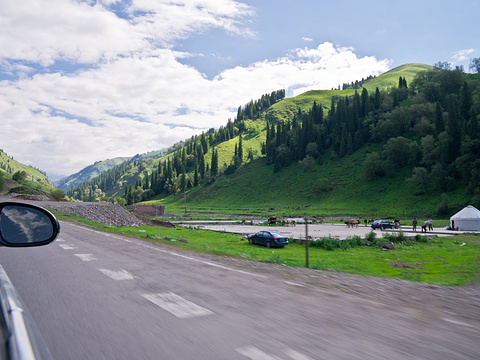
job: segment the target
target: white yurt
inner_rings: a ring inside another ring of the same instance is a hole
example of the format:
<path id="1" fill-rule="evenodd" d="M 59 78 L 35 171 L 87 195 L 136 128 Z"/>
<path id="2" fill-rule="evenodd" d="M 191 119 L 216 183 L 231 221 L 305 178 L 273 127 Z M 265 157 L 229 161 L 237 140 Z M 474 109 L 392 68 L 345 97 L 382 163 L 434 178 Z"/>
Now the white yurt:
<path id="1" fill-rule="evenodd" d="M 463 231 L 480 231 L 480 210 L 470 205 L 469 205 L 454 215 L 450 219 L 450 224 L 452 229 L 457 229 Z"/>

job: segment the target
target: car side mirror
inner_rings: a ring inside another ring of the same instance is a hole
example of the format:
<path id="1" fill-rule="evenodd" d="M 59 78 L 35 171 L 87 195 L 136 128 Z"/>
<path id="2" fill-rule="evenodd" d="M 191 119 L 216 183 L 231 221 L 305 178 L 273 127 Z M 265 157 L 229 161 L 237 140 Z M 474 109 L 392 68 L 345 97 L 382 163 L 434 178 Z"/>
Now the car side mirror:
<path id="1" fill-rule="evenodd" d="M 11 202 L 0 203 L 0 244 L 9 247 L 25 247 L 46 245 L 55 240 L 59 233 L 60 227 L 58 222 L 54 215 L 44 208 L 28 204 Z"/>

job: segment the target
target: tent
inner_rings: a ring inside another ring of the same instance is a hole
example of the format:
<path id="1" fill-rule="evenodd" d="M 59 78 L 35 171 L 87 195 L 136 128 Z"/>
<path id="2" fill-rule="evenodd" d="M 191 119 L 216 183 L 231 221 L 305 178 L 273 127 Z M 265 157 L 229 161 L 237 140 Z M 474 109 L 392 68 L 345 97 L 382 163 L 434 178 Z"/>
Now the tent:
<path id="1" fill-rule="evenodd" d="M 476 208 L 470 205 L 469 205 L 451 217 L 450 219 L 451 229 L 457 229 L 463 231 L 480 231 L 480 211 Z"/>

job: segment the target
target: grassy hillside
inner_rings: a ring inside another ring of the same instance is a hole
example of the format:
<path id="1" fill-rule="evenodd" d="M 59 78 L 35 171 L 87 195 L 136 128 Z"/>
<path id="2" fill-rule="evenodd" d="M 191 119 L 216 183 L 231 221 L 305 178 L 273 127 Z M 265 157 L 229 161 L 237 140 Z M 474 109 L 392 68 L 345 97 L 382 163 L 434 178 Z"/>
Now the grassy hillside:
<path id="1" fill-rule="evenodd" d="M 269 108 L 266 113 L 265 117 L 269 122 L 284 121 L 292 118 L 297 113 L 299 108 L 303 111 L 308 111 L 312 106 L 315 101 L 325 109 L 329 109 L 332 97 L 339 97 L 352 96 L 356 91 L 352 89 L 344 90 L 312 90 L 292 98 L 285 99 Z M 378 86 L 379 90 L 398 86 L 400 76 L 405 78 L 409 84 L 419 72 L 432 69 L 434 67 L 423 64 L 406 64 L 393 69 L 367 82 L 363 87 L 367 89 L 372 94 Z M 359 94 L 363 91 L 359 88 L 358 92 Z"/>
<path id="2" fill-rule="evenodd" d="M 422 217 L 436 214 L 443 199 L 440 191 L 432 190 L 420 196 L 405 182 L 412 174 L 413 166 L 406 166 L 397 171 L 373 181 L 367 181 L 363 164 L 368 153 L 373 152 L 382 153 L 382 143 L 370 143 L 349 156 L 342 158 L 326 158 L 322 164 L 317 164 L 307 171 L 297 162 L 275 173 L 270 166 L 266 166 L 264 157 L 244 165 L 233 175 L 220 177 L 211 185 L 189 190 L 187 194 L 187 203 L 190 211 L 212 211 L 260 214 L 295 215 L 342 216 L 346 215 L 370 217 Z M 342 97 L 354 94 L 355 90 L 310 91 L 294 98 L 285 99 L 269 108 L 264 117 L 270 121 L 284 121 L 293 117 L 301 109 L 308 112 L 314 101 L 326 108 L 330 106 L 332 96 Z M 405 78 L 409 84 L 418 72 L 432 69 L 431 65 L 411 64 L 396 68 L 368 82 L 365 86 L 371 93 L 378 87 L 382 90 L 398 86 L 399 77 Z M 473 194 L 464 189 L 447 192 L 447 205 L 453 212 L 468 204 Z M 181 212 L 184 208 L 183 196 L 169 196 L 160 201 L 173 211 Z M 232 139 L 226 144 L 222 144 L 225 150 L 224 158 L 231 154 L 234 145 L 239 139 Z"/>
<path id="3" fill-rule="evenodd" d="M 376 217 L 420 217 L 435 214 L 442 201 L 440 192 L 421 196 L 414 195 L 404 179 L 411 175 L 411 168 L 405 168 L 391 177 L 384 177 L 372 182 L 367 182 L 364 173 L 363 162 L 367 153 L 375 149 L 365 147 L 351 156 L 328 161 L 309 170 L 305 170 L 297 163 L 274 173 L 271 167 L 265 166 L 265 159 L 259 159 L 242 167 L 234 174 L 220 178 L 210 186 L 187 190 L 187 209 L 191 212 L 205 212 L 242 213 L 263 215 L 292 216 L 314 215 L 319 216 L 349 216 Z M 176 212 L 180 213 L 184 211 L 184 201 L 183 194 L 162 199 L 160 203 L 167 205 L 167 212 Z M 462 208 L 471 196 L 465 191 L 458 191 L 449 194 L 451 208 Z"/>
<path id="4" fill-rule="evenodd" d="M 21 185 L 24 186 L 40 189 L 43 191 L 48 191 L 54 188 L 52 184 L 46 175 L 39 170 L 27 165 L 18 162 L 0 150 L 0 172 L 2 172 L 4 179 L 7 180 L 5 189 L 3 189 L 3 193 L 7 193 L 10 189 Z M 19 171 L 25 171 L 27 175 L 25 184 L 18 184 L 11 180 L 13 174 Z"/>

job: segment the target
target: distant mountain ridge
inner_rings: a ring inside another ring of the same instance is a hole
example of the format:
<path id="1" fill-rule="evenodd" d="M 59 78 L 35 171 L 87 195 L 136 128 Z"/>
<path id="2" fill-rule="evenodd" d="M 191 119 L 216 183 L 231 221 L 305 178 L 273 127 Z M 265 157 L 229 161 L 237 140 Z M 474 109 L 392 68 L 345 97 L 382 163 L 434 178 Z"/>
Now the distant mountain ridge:
<path id="1" fill-rule="evenodd" d="M 93 164 L 86 167 L 80 171 L 58 181 L 54 182 L 54 186 L 59 189 L 66 191 L 72 187 L 78 186 L 82 183 L 90 180 L 98 176 L 105 171 L 115 167 L 126 161 L 131 158 L 125 157 L 117 157 L 119 158 L 110 159 L 102 161 L 98 161 Z"/>
<path id="2" fill-rule="evenodd" d="M 54 182 L 53 183 L 56 188 L 66 191 L 81 184 L 97 177 L 106 171 L 112 169 L 125 162 L 144 161 L 148 159 L 155 159 L 160 158 L 166 154 L 170 149 L 163 149 L 149 152 L 142 154 L 137 154 L 132 157 L 119 157 L 96 162 L 93 164 L 88 166 L 76 173 Z"/>

